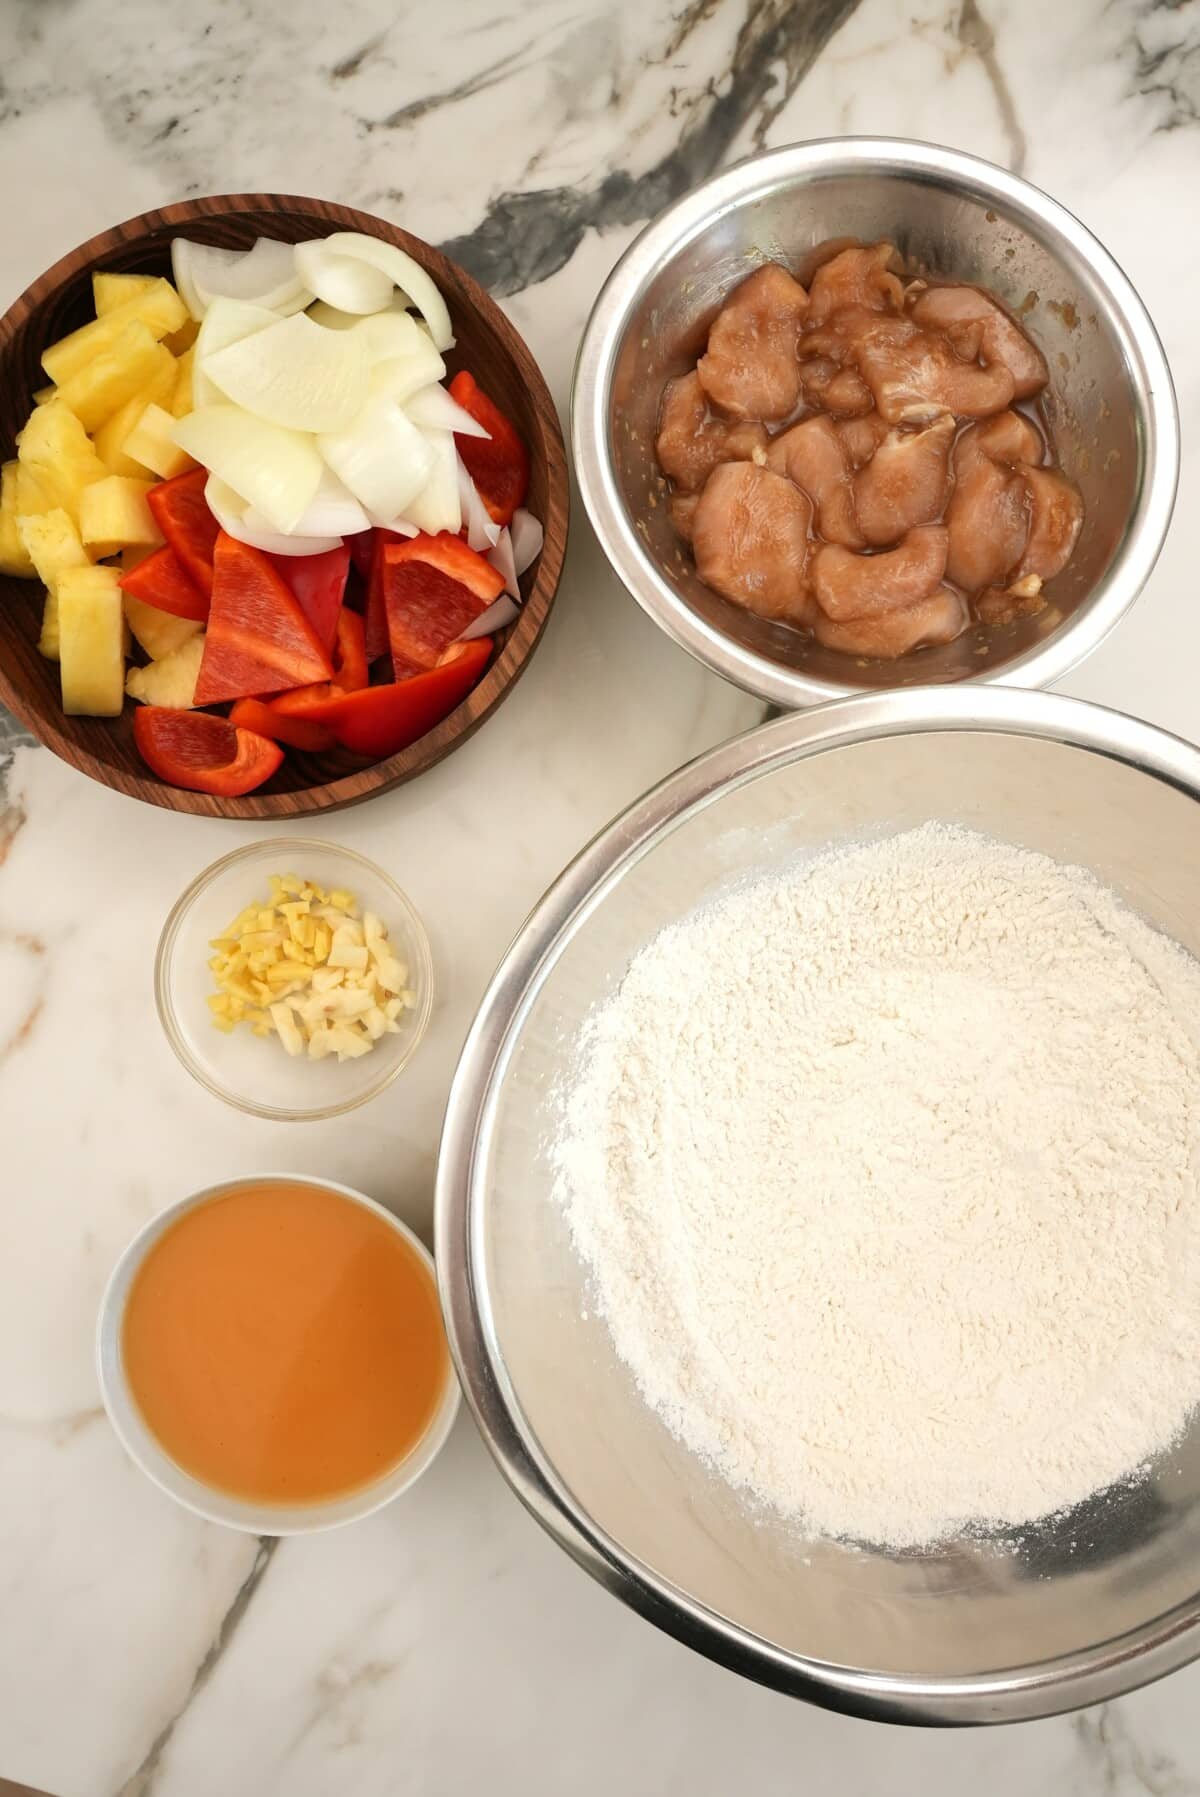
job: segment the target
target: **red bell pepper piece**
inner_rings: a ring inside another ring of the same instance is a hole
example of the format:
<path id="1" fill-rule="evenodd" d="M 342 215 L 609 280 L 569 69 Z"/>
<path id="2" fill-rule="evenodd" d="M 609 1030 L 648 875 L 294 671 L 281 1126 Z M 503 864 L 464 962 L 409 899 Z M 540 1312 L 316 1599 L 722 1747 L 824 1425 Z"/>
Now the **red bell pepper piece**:
<path id="1" fill-rule="evenodd" d="M 234 726 L 228 719 L 207 713 L 141 705 L 134 713 L 134 738 L 140 753 L 153 772 L 173 786 L 229 797 L 240 796 L 257 788 L 276 771 L 283 759 L 283 749 L 262 736 Z"/>
<path id="2" fill-rule="evenodd" d="M 332 665 L 296 599 L 278 574 L 269 558 L 262 552 L 221 532 L 216 543 L 212 603 L 194 703 L 199 706 L 246 696 L 256 696 L 330 678 Z"/>
<path id="3" fill-rule="evenodd" d="M 169 546 L 164 545 L 120 576 L 119 583 L 123 590 L 148 604 L 182 618 L 204 621 L 209 615 L 211 585 L 208 592 L 201 592 L 188 576 L 181 561 Z"/>
<path id="4" fill-rule="evenodd" d="M 377 528 L 372 532 L 373 544 L 365 610 L 365 646 L 368 663 L 373 662 L 389 651 L 389 638 L 383 580 L 383 550 L 389 544 L 407 540 L 397 533 Z"/>
<path id="5" fill-rule="evenodd" d="M 459 705 L 480 679 L 493 649 L 490 637 L 451 646 L 437 666 L 406 680 L 368 688 L 354 693 L 339 693 L 333 688 L 325 697 L 309 696 L 304 711 L 304 717 L 327 725 L 342 746 L 365 758 L 377 760 L 392 755 L 422 737 Z M 299 697 L 291 693 L 274 702 L 281 709 Z"/>
<path id="6" fill-rule="evenodd" d="M 331 698 L 364 689 L 369 683 L 369 671 L 364 649 L 364 621 L 357 614 L 344 609 L 339 621 L 337 645 L 335 651 L 333 680 L 309 685 L 276 694 L 269 701 L 272 710 L 284 716 L 304 718 Z"/>
<path id="7" fill-rule="evenodd" d="M 358 691 L 369 685 L 369 667 L 365 647 L 365 625 L 362 617 L 344 607 L 337 621 L 337 636 L 334 652 L 334 681 L 343 691 Z"/>
<path id="8" fill-rule="evenodd" d="M 481 390 L 469 372 L 463 370 L 450 382 L 449 393 L 490 435 L 486 439 L 455 433 L 455 445 L 493 521 L 504 526 L 510 522 L 514 512 L 524 501 L 529 486 L 530 460 L 526 447 L 511 422 Z"/>
<path id="9" fill-rule="evenodd" d="M 435 537 L 424 535 L 386 545 L 383 551 L 383 584 L 392 657 L 397 680 L 436 666 L 443 652 L 504 590 L 504 576 L 454 534 L 443 532 Z"/>
<path id="10" fill-rule="evenodd" d="M 230 713 L 230 720 L 237 728 L 254 732 L 275 742 L 285 744 L 298 750 L 311 753 L 323 753 L 334 747 L 335 739 L 329 728 L 298 715 L 290 715 L 277 709 L 271 703 L 254 698 L 243 698 L 235 702 Z"/>
<path id="11" fill-rule="evenodd" d="M 271 555 L 269 559 L 298 602 L 325 651 L 333 652 L 350 563 L 350 549 L 343 545 L 315 555 L 299 557 Z"/>
<path id="12" fill-rule="evenodd" d="M 207 596 L 211 591 L 213 579 L 213 558 L 219 527 L 205 500 L 204 491 L 208 476 L 207 471 L 201 467 L 152 486 L 147 493 L 147 501 L 166 542 L 175 553 L 192 582 Z"/>

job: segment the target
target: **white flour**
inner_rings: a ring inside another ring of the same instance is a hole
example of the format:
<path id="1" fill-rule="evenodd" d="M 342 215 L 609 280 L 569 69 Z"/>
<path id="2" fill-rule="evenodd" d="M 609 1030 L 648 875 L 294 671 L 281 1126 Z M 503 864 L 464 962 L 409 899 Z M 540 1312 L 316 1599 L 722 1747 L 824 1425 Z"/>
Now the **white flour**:
<path id="1" fill-rule="evenodd" d="M 661 933 L 633 961 L 617 993 L 587 1024 L 555 1152 L 559 1192 L 617 1350 L 670 1430 L 740 1489 L 818 1532 L 895 1545 L 925 1543 L 961 1526 L 1011 1526 L 1060 1509 L 1134 1473 L 1178 1434 L 1200 1392 L 1200 965 L 1080 870 L 959 830 L 932 825 L 740 887 Z"/>

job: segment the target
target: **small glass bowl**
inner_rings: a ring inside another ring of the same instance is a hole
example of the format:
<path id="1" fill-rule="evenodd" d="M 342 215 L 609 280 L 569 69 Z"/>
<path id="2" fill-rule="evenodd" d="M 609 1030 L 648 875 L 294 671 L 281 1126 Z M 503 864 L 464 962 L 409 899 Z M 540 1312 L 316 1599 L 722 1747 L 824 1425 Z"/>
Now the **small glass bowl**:
<path id="1" fill-rule="evenodd" d="M 414 1053 L 427 1028 L 433 1005 L 433 970 L 427 935 L 416 911 L 402 889 L 376 865 L 354 851 L 317 840 L 286 837 L 246 845 L 214 862 L 188 887 L 167 917 L 157 948 L 154 979 L 157 1008 L 168 1041 L 183 1065 L 205 1089 L 246 1113 L 277 1121 L 313 1121 L 341 1115 L 377 1096 L 399 1075 Z M 407 963 L 416 1006 L 400 1014 L 400 1033 L 384 1035 L 369 1054 L 340 1063 L 331 1057 L 318 1061 L 287 1054 L 278 1039 L 257 1037 L 243 1025 L 226 1035 L 215 1028 L 206 998 L 217 989 L 210 969 L 211 943 L 252 900 L 268 901 L 268 875 L 292 873 L 329 889 L 343 888 L 382 919 L 398 957 Z"/>

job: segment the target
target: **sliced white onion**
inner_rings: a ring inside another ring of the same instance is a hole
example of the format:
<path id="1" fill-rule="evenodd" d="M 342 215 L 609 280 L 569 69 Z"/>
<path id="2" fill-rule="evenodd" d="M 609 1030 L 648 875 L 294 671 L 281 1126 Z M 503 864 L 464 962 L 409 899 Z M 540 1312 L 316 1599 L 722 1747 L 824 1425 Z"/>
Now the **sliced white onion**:
<path id="1" fill-rule="evenodd" d="M 174 238 L 171 247 L 172 272 L 175 285 L 193 319 L 199 322 L 204 320 L 206 309 L 196 290 L 192 272 L 192 254 L 199 246 L 183 238 Z M 238 252 L 227 250 L 215 250 L 214 253 L 230 265 L 238 259 Z"/>
<path id="2" fill-rule="evenodd" d="M 355 332 L 329 332 L 301 313 L 279 321 L 203 358 L 203 372 L 227 397 L 256 416 L 294 431 L 336 432 L 350 427 L 367 399 L 369 369 L 364 344 Z"/>
<path id="3" fill-rule="evenodd" d="M 172 244 L 172 265 L 180 290 L 194 316 L 202 319 L 213 302 L 222 297 L 261 305 L 283 316 L 302 309 L 312 300 L 296 270 L 293 245 L 261 236 L 247 252 L 236 252 L 179 238 Z"/>
<path id="4" fill-rule="evenodd" d="M 507 528 L 502 528 L 496 543 L 487 554 L 486 558 L 493 567 L 504 576 L 505 592 L 515 600 L 519 601 L 521 597 L 518 578 L 516 570 L 510 533 Z"/>
<path id="5" fill-rule="evenodd" d="M 456 455 L 458 488 L 463 519 L 466 523 L 468 532 L 468 546 L 477 552 L 482 552 L 496 544 L 501 534 L 500 528 L 491 518 L 460 456 Z"/>
<path id="6" fill-rule="evenodd" d="M 509 528 L 512 541 L 515 567 L 518 576 L 524 573 L 540 555 L 544 542 L 544 533 L 542 523 L 524 508 L 516 508 Z"/>
<path id="7" fill-rule="evenodd" d="M 220 526 L 228 535 L 268 553 L 295 556 L 316 555 L 340 546 L 341 538 L 291 535 L 273 532 L 252 508 L 246 508 L 244 500 L 226 482 L 211 474 L 205 486 L 206 502 Z"/>
<path id="8" fill-rule="evenodd" d="M 307 317 L 324 328 L 341 331 L 349 329 L 361 322 L 361 316 L 337 309 L 320 300 L 316 300 L 307 309 Z"/>
<path id="9" fill-rule="evenodd" d="M 345 232 L 333 234 L 323 242 L 329 252 L 356 259 L 379 271 L 407 295 L 428 324 L 435 347 L 444 351 L 453 345 L 454 339 L 449 313 L 445 302 L 431 277 L 414 259 L 393 245 L 361 233 Z M 322 293 L 318 296 L 328 299 L 330 295 Z"/>
<path id="10" fill-rule="evenodd" d="M 360 315 L 379 312 L 390 304 L 394 282 L 387 273 L 373 266 L 364 258 L 338 253 L 339 246 L 331 239 L 316 239 L 295 245 L 295 265 L 297 273 L 318 299 L 341 311 Z M 338 232 L 337 238 L 357 235 Z"/>
<path id="11" fill-rule="evenodd" d="M 433 382 L 440 380 L 445 371 L 443 360 L 425 339 L 424 345 L 412 354 L 377 362 L 371 370 L 371 391 L 384 395 L 397 404 L 405 405 L 410 398 Z"/>
<path id="12" fill-rule="evenodd" d="M 268 520 L 272 528 L 284 534 L 292 532 L 315 496 L 321 478 L 321 458 L 312 438 L 262 419 L 231 403 L 204 406 L 176 421 L 174 435 L 179 446 L 223 480 Z"/>
<path id="13" fill-rule="evenodd" d="M 506 627 L 519 616 L 519 608 L 508 595 L 502 595 L 465 629 L 456 640 L 462 642 L 492 634 Z"/>
<path id="14" fill-rule="evenodd" d="M 408 538 L 415 537 L 420 534 L 418 527 L 402 517 L 386 518 L 378 514 L 368 512 L 370 523 L 374 526 Z"/>
<path id="15" fill-rule="evenodd" d="M 381 394 L 372 397 L 348 430 L 318 436 L 318 447 L 325 462 L 369 512 L 385 517 L 410 514 L 409 502 L 427 484 L 435 465 L 435 455 L 426 436 L 407 419 L 400 407 Z"/>
<path id="16" fill-rule="evenodd" d="M 193 402 L 195 407 L 224 403 L 225 395 L 205 374 L 205 365 L 209 357 L 242 340 L 277 323 L 276 315 L 266 309 L 241 301 L 222 298 L 215 300 L 206 312 L 196 339 L 193 363 Z"/>
<path id="17" fill-rule="evenodd" d="M 423 428 L 449 430 L 458 435 L 490 440 L 490 433 L 443 388 L 435 383 L 417 390 L 405 404 L 405 409 L 411 419 Z"/>
<path id="18" fill-rule="evenodd" d="M 365 347 L 368 359 L 373 364 L 397 358 L 404 358 L 423 353 L 428 361 L 441 361 L 427 334 L 407 311 L 391 307 L 357 320 L 354 329 Z"/>
<path id="19" fill-rule="evenodd" d="M 432 456 L 432 465 L 427 482 L 414 498 L 395 508 L 422 531 L 432 535 L 444 530 L 457 533 L 462 522 L 457 473 L 458 458 L 451 432 L 425 432 L 422 438 Z"/>
<path id="20" fill-rule="evenodd" d="M 359 501 L 349 491 L 328 466 L 323 466 L 321 480 L 315 496 L 299 522 L 297 529 L 304 534 L 341 537 L 356 534 L 370 527 L 371 519 Z"/>

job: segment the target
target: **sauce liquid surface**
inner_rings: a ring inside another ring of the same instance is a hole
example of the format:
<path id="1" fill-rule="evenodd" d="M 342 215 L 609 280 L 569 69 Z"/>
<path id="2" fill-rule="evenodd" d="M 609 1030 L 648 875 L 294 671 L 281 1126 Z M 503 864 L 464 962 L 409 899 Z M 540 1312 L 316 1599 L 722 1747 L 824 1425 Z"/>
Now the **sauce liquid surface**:
<path id="1" fill-rule="evenodd" d="M 384 1476 L 424 1434 L 451 1374 L 434 1282 L 413 1248 L 373 1211 L 328 1189 L 280 1182 L 253 1182 L 197 1206 L 183 1215 L 151 1248 L 131 1285 L 123 1323 L 122 1356 L 131 1392 L 154 1436 L 180 1467 L 210 1486 L 246 1500 L 283 1504 L 316 1503 L 345 1495 Z"/>

